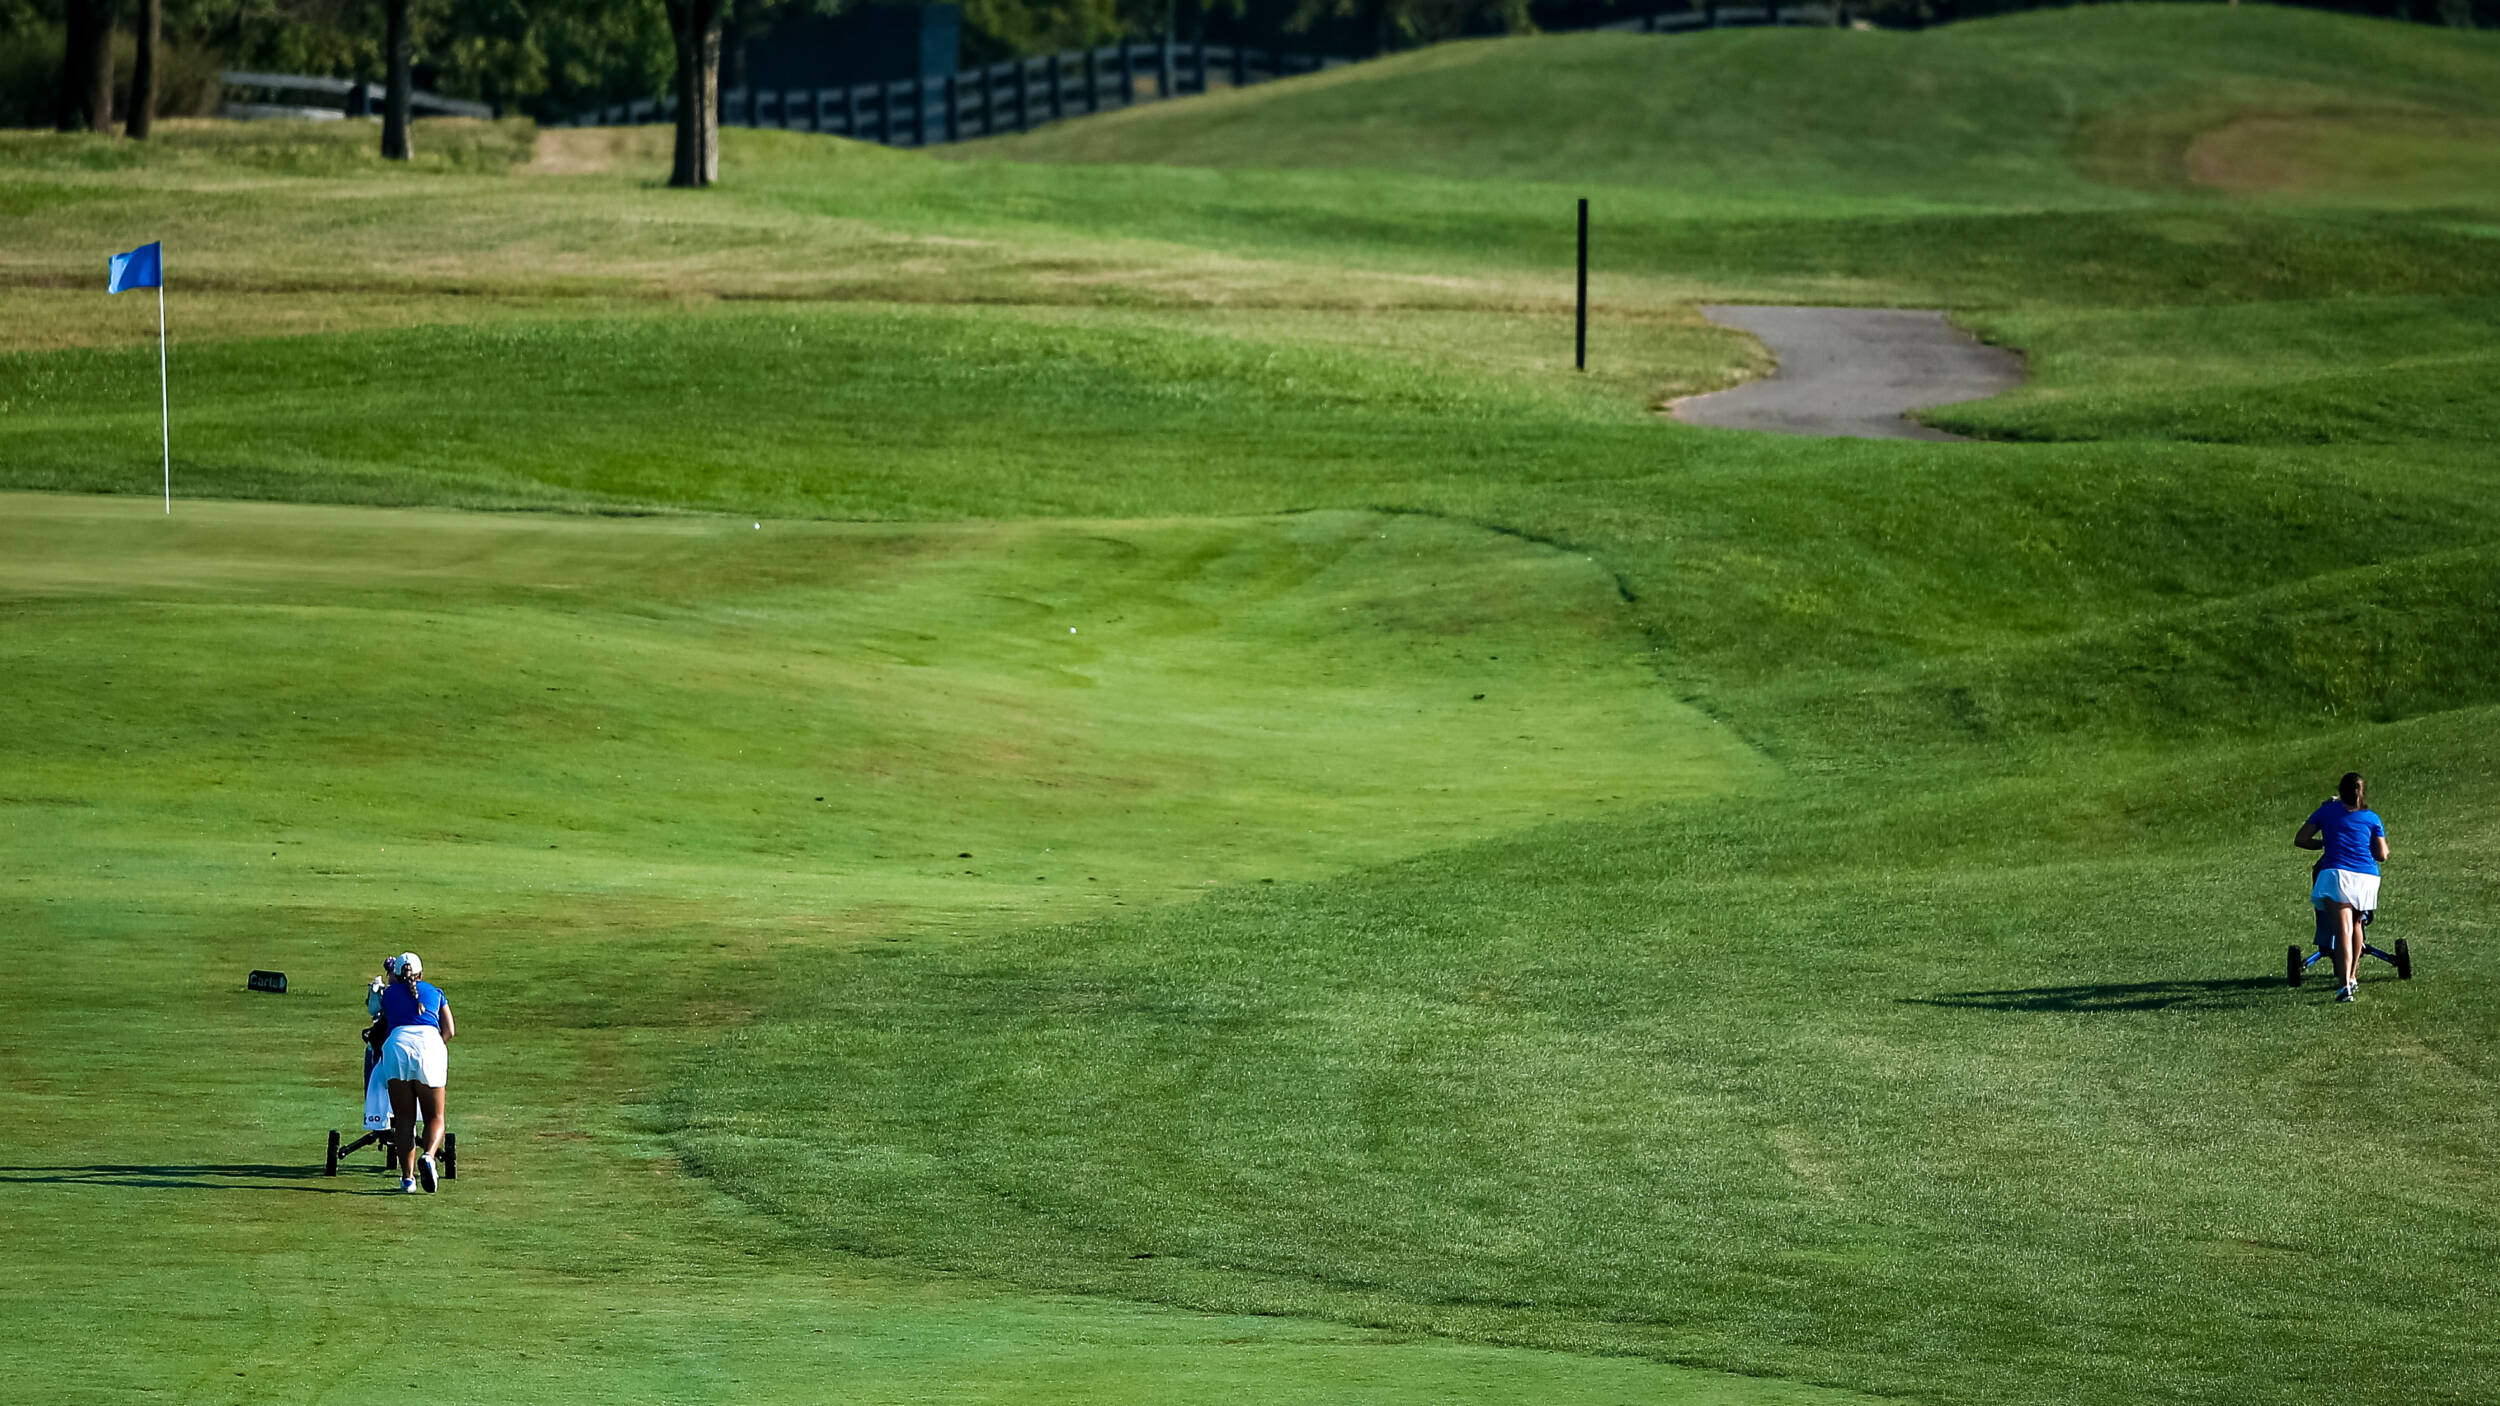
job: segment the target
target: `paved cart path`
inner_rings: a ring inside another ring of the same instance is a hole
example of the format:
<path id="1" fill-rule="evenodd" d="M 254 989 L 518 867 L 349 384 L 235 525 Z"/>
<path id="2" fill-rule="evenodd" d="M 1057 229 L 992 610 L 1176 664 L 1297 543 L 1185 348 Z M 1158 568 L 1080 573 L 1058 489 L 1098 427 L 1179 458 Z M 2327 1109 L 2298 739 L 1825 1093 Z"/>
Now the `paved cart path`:
<path id="1" fill-rule="evenodd" d="M 1907 411 L 1985 398 L 2018 385 L 2025 379 L 2022 359 L 2014 353 L 1985 345 L 1949 323 L 1941 312 L 1888 309 L 1716 305 L 1701 309 L 1713 322 L 1755 334 L 1779 361 L 1773 376 L 1723 391 L 1686 398 L 1670 407 L 1675 418 L 1693 424 L 1804 435 L 1949 440 L 1961 438 L 1908 420 Z"/>

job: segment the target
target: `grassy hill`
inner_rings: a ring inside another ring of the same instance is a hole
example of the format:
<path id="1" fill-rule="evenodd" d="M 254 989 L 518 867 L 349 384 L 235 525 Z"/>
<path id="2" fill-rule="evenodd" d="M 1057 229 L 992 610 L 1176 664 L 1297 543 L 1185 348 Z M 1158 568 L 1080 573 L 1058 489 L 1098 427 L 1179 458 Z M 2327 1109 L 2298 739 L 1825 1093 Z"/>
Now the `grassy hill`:
<path id="1" fill-rule="evenodd" d="M 0 1369 L 61 1399 L 882 1400 L 2220 1401 L 2473 1402 L 2489 1394 L 2495 1181 L 2500 512 L 2486 381 L 2500 316 L 2487 37 L 2256 8 L 2096 7 L 1898 35 L 1793 31 L 1471 44 L 933 155 L 733 130 L 716 192 L 659 190 L 661 135 L 420 124 L 421 169 L 381 170 L 357 133 L 182 128 L 147 150 L 46 133 L 0 138 L 0 993 L 14 1037 L 0 1043 Z M 1662 422 L 1659 401 L 1765 369 L 1762 349 L 1695 316 L 1695 298 L 1937 304 L 2030 359 L 2029 387 L 1931 417 L 1980 443 L 1799 441 Z M 461 1180 L 425 1201 L 309 1165 L 353 1107 L 355 997 L 380 954 L 414 946 L 453 993 Z M 2291 828 L 2347 767 L 2371 772 L 2397 847 L 2382 935 L 2410 941 L 2423 974 L 2340 1008 L 2278 975 L 2307 925 Z M 169 244 L 176 511 L 157 506 L 154 306 L 99 294 L 101 256 L 153 236 Z M 1569 371 L 1569 178 L 1602 182 L 1592 374 Z M 252 966 L 288 969 L 288 997 L 243 994 Z"/>
<path id="2" fill-rule="evenodd" d="M 1563 182 L 1666 190 L 1709 203 L 1731 197 L 1789 203 L 1825 196 L 1949 205 L 2121 203 L 2201 189 L 2238 194 L 2283 190 L 2448 204 L 2490 187 L 2500 159 L 2500 39 L 2263 6 L 2112 5 L 2045 11 L 1921 31 L 1730 30 L 1675 37 L 1580 34 L 1453 43 L 1307 78 L 1059 125 L 966 148 L 973 158 L 1253 168 L 1364 168 L 1463 178 Z"/>

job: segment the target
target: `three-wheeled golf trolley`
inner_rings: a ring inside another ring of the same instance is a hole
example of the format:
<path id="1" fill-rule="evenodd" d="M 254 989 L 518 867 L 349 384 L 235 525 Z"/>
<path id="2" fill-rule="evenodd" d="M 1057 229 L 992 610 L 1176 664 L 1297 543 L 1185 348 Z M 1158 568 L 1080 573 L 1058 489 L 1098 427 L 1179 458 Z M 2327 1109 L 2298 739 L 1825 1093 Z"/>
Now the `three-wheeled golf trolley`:
<path id="1" fill-rule="evenodd" d="M 343 1142 L 340 1130 L 332 1129 L 328 1134 L 325 1175 L 337 1176 L 342 1158 L 370 1146 L 378 1146 L 387 1169 L 394 1146 L 394 1129 L 367 1131 L 351 1142 Z M 440 1175 L 444 1180 L 456 1179 L 457 1173 L 456 1132 L 445 1131 L 439 1162 Z M 364 1077 L 369 1080 L 379 1052 L 375 1034 L 369 1030 L 364 1046 Z M 424 1128 L 421 1120 L 411 1134 L 418 1144 L 424 1141 Z"/>
<path id="2" fill-rule="evenodd" d="M 2301 985 L 2307 968 L 2322 959 L 2331 959 L 2338 939 L 2338 924 L 2330 910 L 2320 909 L 2315 912 L 2315 950 L 2305 956 L 2300 945 L 2287 946 L 2286 973 L 2288 986 L 2296 988 Z M 2404 939 L 2395 940 L 2393 953 L 2383 950 L 2367 941 L 2366 930 L 2375 917 L 2375 911 L 2355 911 L 2364 955 L 2377 958 L 2394 966 L 2400 979 L 2411 980 L 2413 973 L 2409 947 Z"/>

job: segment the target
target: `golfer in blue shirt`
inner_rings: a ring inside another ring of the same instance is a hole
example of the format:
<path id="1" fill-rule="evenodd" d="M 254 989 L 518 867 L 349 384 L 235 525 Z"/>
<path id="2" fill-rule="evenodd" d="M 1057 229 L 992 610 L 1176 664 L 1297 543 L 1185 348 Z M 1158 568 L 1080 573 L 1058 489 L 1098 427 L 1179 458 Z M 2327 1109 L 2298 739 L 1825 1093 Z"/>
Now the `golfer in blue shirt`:
<path id="1" fill-rule="evenodd" d="M 2349 1002 L 2356 998 L 2362 942 L 2361 914 L 2373 912 L 2379 904 L 2380 868 L 2390 854 L 2382 819 L 2367 807 L 2365 778 L 2359 773 L 2346 773 L 2339 782 L 2337 798 L 2324 803 L 2297 829 L 2293 843 L 2298 849 L 2323 851 L 2316 869 L 2311 898 L 2314 908 L 2330 915 L 2335 927 L 2335 963 L 2340 984 L 2336 1001 Z"/>
<path id="2" fill-rule="evenodd" d="M 423 965 L 416 953 L 401 953 L 379 1000 L 379 1021 L 386 1032 L 372 1077 L 386 1079 L 395 1136 L 393 1159 L 402 1175 L 402 1191 L 436 1192 L 439 1179 L 437 1161 L 445 1131 L 447 1060 L 445 1043 L 455 1035 L 455 1023 L 443 991 L 422 979 Z M 415 1146 L 413 1131 L 420 1111 L 427 1128 L 427 1141 L 421 1153 Z"/>

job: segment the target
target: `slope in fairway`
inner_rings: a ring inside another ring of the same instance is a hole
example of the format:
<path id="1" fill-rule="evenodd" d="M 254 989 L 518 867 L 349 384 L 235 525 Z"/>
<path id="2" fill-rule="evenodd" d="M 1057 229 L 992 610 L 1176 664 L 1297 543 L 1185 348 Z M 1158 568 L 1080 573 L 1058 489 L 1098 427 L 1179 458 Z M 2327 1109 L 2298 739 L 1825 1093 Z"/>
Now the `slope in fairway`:
<path id="1" fill-rule="evenodd" d="M 2177 750 L 2153 765 L 2099 749 L 2006 778 L 1924 757 L 1935 791 L 1849 785 L 1560 826 L 1309 886 L 793 975 L 782 1009 L 723 1042 L 671 1109 L 696 1166 L 827 1246 L 1173 1304 L 1302 1313 L 1580 1350 L 1641 1352 L 1938 1401 L 2473 1401 L 2500 1366 L 2488 1328 L 2499 1034 L 2490 1011 L 2500 787 L 2487 747 L 2500 713 L 2486 706 L 2297 740 Z M 2284 944 L 2306 940 L 2306 860 L 2282 843 L 2320 783 L 2358 761 L 2409 837 L 2376 940 L 2409 939 L 2425 979 L 2370 965 L 2358 1006 L 2283 987 Z"/>
<path id="2" fill-rule="evenodd" d="M 800 1394 L 834 1373 L 851 1400 L 1157 1399 L 1190 1388 L 1302 1398 L 1812 1401 L 1814 1393 L 1644 1364 L 1466 1347 L 1335 1327 L 1034 1300 L 817 1257 L 679 1175 L 650 1108 L 687 1041 L 772 999 L 776 950 L 806 965 L 866 942 L 882 950 L 1276 876 L 1309 876 L 1649 790 L 1725 791 L 1759 776 L 1749 753 L 1658 690 L 1610 580 L 1578 556 L 1424 518 L 1342 514 L 1234 521 L 907 528 L 558 520 L 186 503 L 171 522 L 130 501 L 11 497 L 0 516 L 7 736 L 0 978 L 16 1033 L 0 1055 L 6 1370 L 63 1401 L 169 1388 L 194 1401 L 300 1398 L 540 1400 Z M 381 951 L 422 949 L 463 1012 L 454 1095 L 465 1175 L 423 1206 L 399 1205 L 365 1158 L 334 1182 L 316 1175 L 322 1130 L 351 1123 L 360 983 Z M 287 997 L 245 995 L 239 975 L 257 965 L 291 972 Z M 415 1349 L 434 1358 L 425 1374 L 376 1379 L 369 1364 Z M 425 1325 L 398 1317 L 412 1236 Z"/>

